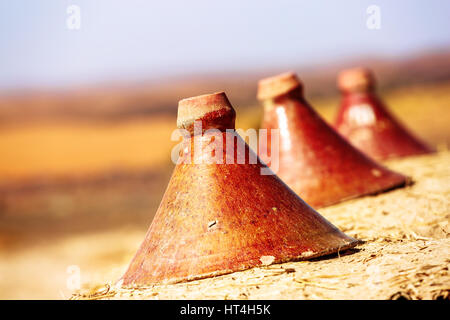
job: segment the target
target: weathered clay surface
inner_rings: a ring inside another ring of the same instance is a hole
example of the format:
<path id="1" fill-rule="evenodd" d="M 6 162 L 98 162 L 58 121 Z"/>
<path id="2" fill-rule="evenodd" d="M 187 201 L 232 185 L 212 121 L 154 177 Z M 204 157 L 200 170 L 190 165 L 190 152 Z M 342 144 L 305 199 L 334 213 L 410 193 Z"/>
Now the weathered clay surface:
<path id="1" fill-rule="evenodd" d="M 139 288 L 122 288 L 111 284 L 126 266 L 127 260 L 133 253 L 130 249 L 143 233 L 137 232 L 116 232 L 105 235 L 93 234 L 91 239 L 102 240 L 91 249 L 90 261 L 96 261 L 95 257 L 112 256 L 107 263 L 103 260 L 95 264 L 95 274 L 90 273 L 90 281 L 85 283 L 84 288 L 73 295 L 72 299 L 450 299 L 450 216 L 448 210 L 450 206 L 450 166 L 450 151 L 430 155 L 391 160 L 387 164 L 390 168 L 405 172 L 417 182 L 412 186 L 373 196 L 363 197 L 321 209 L 320 213 L 349 235 L 362 239 L 365 243 L 345 252 L 312 260 L 257 267 L 244 271 L 216 277 L 184 283 L 151 286 Z M 72 251 L 87 242 L 85 238 L 70 241 Z M 105 244 L 120 238 L 124 242 L 105 248 Z M 64 252 L 70 251 L 65 243 Z M 38 257 L 43 252 L 34 252 Z"/>
<path id="2" fill-rule="evenodd" d="M 359 241 L 345 235 L 304 202 L 275 175 L 261 175 L 261 169 L 266 167 L 259 159 L 253 164 L 238 164 L 237 160 L 240 152 L 257 157 L 245 143 L 245 148 L 232 152 L 233 164 L 216 164 L 219 149 L 224 162 L 230 155 L 227 146 L 222 145 L 229 134 L 237 141 L 244 142 L 233 133 L 220 131 L 213 133 L 206 132 L 202 135 L 195 135 L 182 146 L 181 160 L 175 168 L 173 174 L 155 217 L 141 246 L 122 279 L 124 286 L 137 286 L 158 283 L 168 283 L 185 281 L 229 273 L 258 266 L 295 260 L 302 260 L 340 251 L 355 246 Z M 215 123 L 221 123 L 220 128 L 234 129 L 234 116 L 228 116 L 226 111 L 222 117 L 230 119 L 227 126 L 213 117 Z M 201 152 L 185 152 L 190 147 L 192 151 L 199 142 L 204 146 Z M 200 112 L 197 116 L 204 122 L 205 118 Z M 213 112 L 225 109 L 218 106 Z M 235 112 L 229 104 L 228 112 Z M 205 115 L 209 117 L 212 111 L 208 110 Z"/>
<path id="3" fill-rule="evenodd" d="M 432 152 L 432 149 L 419 140 L 408 130 L 389 112 L 375 92 L 375 81 L 373 75 L 368 69 L 357 69 L 345 70 L 338 79 L 338 84 L 342 93 L 342 97 L 341 106 L 338 112 L 335 127 L 338 132 L 349 140 L 357 148 L 373 158 L 383 160 L 383 159 L 394 158 L 423 154 Z"/>
<path id="4" fill-rule="evenodd" d="M 322 207 L 363 195 L 379 193 L 397 187 L 405 185 L 407 178 L 378 164 L 359 151 L 333 130 L 313 109 L 305 100 L 303 96 L 301 84 L 298 80 L 298 85 L 285 94 L 276 95 L 264 100 L 264 115 L 262 127 L 268 129 L 279 129 L 280 138 L 279 149 L 279 168 L 277 175 L 309 204 L 314 207 Z M 269 142 L 266 147 L 270 155 L 272 147 Z M 263 83 L 262 90 L 266 91 L 267 83 Z"/>

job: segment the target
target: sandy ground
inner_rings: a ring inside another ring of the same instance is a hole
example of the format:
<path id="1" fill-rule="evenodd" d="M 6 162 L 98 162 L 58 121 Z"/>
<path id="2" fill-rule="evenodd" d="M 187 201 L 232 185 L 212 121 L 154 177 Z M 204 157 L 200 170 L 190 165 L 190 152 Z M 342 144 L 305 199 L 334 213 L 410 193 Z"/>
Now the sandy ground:
<path id="1" fill-rule="evenodd" d="M 373 196 L 353 200 L 319 210 L 322 214 L 346 233 L 365 242 L 354 249 L 335 255 L 309 261 L 287 263 L 252 269 L 223 276 L 173 285 L 156 286 L 145 288 L 123 289 L 114 285 L 126 267 L 132 254 L 132 247 L 136 248 L 137 233 L 106 234 L 96 236 L 89 253 L 83 260 L 92 259 L 91 263 L 99 267 L 95 272 L 85 262 L 85 267 L 91 271 L 81 290 L 77 290 L 72 299 L 399 299 L 449 299 L 450 289 L 450 224 L 450 151 L 442 151 L 438 154 L 391 161 L 386 165 L 412 177 L 415 182 L 412 186 Z M 100 251 L 94 247 L 105 248 L 105 242 L 122 237 L 121 245 Z M 72 241 L 66 249 L 81 243 Z M 59 292 L 64 299 L 68 290 Z M 116 253 L 122 249 L 122 254 Z"/>

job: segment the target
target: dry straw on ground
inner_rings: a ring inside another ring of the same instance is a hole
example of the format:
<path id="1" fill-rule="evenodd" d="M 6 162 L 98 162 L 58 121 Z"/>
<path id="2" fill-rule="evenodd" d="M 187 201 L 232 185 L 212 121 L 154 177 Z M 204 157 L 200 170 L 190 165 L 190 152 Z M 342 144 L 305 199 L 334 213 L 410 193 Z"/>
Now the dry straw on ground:
<path id="1" fill-rule="evenodd" d="M 449 299 L 450 285 L 450 224 L 450 152 L 444 150 L 438 154 L 391 161 L 386 165 L 411 176 L 415 182 L 412 186 L 382 194 L 353 200 L 320 210 L 322 214 L 346 233 L 366 242 L 356 248 L 339 254 L 309 261 L 287 263 L 252 269 L 223 276 L 173 285 L 155 286 L 145 288 L 125 289 L 109 284 L 92 286 L 73 295 L 72 299 L 399 299 Z"/>

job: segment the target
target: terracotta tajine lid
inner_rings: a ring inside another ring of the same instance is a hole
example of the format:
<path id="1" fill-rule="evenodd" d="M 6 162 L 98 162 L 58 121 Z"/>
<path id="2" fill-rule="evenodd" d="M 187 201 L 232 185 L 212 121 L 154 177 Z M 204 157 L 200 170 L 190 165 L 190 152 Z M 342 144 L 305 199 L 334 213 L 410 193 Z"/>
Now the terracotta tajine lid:
<path id="1" fill-rule="evenodd" d="M 121 280 L 123 286 L 138 286 L 194 280 L 243 270 L 254 267 L 295 260 L 303 260 L 338 252 L 354 246 L 359 242 L 344 234 L 309 206 L 275 175 L 260 173 L 268 167 L 259 160 L 254 163 L 237 164 L 238 152 L 233 152 L 233 164 L 222 164 L 206 161 L 202 163 L 180 163 L 176 165 L 160 205 L 142 244 Z M 207 128 L 216 127 L 234 129 L 234 110 L 223 92 L 186 99 L 179 102 L 179 127 L 190 129 L 192 121 L 201 120 Z M 186 143 L 194 147 L 200 139 L 208 148 L 199 150 L 207 161 L 215 157 L 208 147 L 213 146 L 215 152 L 227 153 L 226 148 L 222 148 L 224 141 L 217 136 L 206 133 L 191 136 Z M 256 156 L 241 137 L 235 137 L 245 145 L 245 154 Z M 222 132 L 224 138 L 230 132 Z"/>
<path id="2" fill-rule="evenodd" d="M 261 128 L 270 130 L 275 129 L 280 130 L 278 147 L 275 143 L 273 150 L 271 140 L 259 142 L 266 145 L 267 153 L 278 152 L 279 158 L 277 175 L 310 205 L 316 208 L 334 204 L 352 198 L 380 192 L 405 185 L 407 178 L 378 164 L 367 157 L 355 148 L 332 128 L 326 122 L 309 104 L 306 100 L 291 94 L 285 98 L 275 100 L 275 108 L 264 108 L 264 115 Z M 278 76 L 270 79 L 278 79 Z"/>
<path id="3" fill-rule="evenodd" d="M 260 100 L 270 99 L 285 94 L 298 87 L 302 87 L 302 83 L 294 72 L 287 72 L 275 76 L 262 79 L 258 83 L 258 89 L 257 98 Z"/>
<path id="4" fill-rule="evenodd" d="M 372 93 L 368 95 L 364 94 L 349 95 L 345 93 L 359 93 L 370 92 L 375 86 L 375 82 L 373 74 L 370 70 L 362 68 L 356 68 L 340 72 L 338 80 L 338 85 L 343 94 L 342 102 L 337 114 L 335 125 L 336 130 L 356 147 L 374 159 L 382 160 L 429 153 L 434 150 L 428 146 L 407 129 L 386 107 L 381 99 Z"/>
<path id="5" fill-rule="evenodd" d="M 234 128 L 235 112 L 224 92 L 216 92 L 218 93 L 208 94 L 187 98 L 179 101 L 177 123 L 178 128 L 182 129 L 186 129 L 192 133 L 193 129 L 194 121 L 202 121 L 202 126 L 203 130 L 214 129 L 224 130 L 230 128 Z"/>
<path id="6" fill-rule="evenodd" d="M 367 91 L 375 87 L 375 79 L 373 74 L 370 69 L 358 67 L 358 68 L 349 69 L 341 71 L 338 77 L 338 86 L 341 91 L 353 92 L 360 91 Z"/>

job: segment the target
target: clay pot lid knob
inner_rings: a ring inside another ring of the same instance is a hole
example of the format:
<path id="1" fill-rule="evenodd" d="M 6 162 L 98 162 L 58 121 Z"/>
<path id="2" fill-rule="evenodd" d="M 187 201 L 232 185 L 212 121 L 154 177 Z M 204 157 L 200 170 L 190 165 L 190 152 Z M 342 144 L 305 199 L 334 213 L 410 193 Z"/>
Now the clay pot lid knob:
<path id="1" fill-rule="evenodd" d="M 287 93 L 298 87 L 303 87 L 302 83 L 294 72 L 287 72 L 275 76 L 262 79 L 258 83 L 258 91 L 257 96 L 258 100 L 272 99 L 276 97 Z"/>
<path id="2" fill-rule="evenodd" d="M 235 112 L 226 95 L 223 91 L 211 94 L 207 94 L 188 98 L 179 101 L 177 121 L 177 127 L 181 129 L 185 129 L 193 133 L 194 121 L 202 121 L 202 130 L 217 129 L 224 131 L 227 129 L 235 129 Z"/>
<path id="3" fill-rule="evenodd" d="M 338 77 L 338 86 L 341 91 L 349 92 L 353 92 L 362 91 L 362 92 L 372 90 L 375 86 L 375 79 L 373 74 L 370 69 L 364 68 L 354 68 L 352 69 L 348 69 L 341 72 Z"/>

